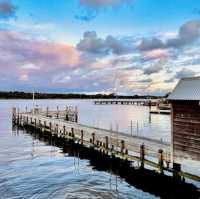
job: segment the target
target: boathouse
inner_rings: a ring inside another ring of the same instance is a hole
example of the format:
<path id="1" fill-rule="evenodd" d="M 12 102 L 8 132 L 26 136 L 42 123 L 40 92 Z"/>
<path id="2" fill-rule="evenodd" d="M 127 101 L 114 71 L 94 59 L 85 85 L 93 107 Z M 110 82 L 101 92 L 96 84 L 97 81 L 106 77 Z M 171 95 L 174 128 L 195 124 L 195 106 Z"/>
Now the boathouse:
<path id="1" fill-rule="evenodd" d="M 168 98 L 171 103 L 171 108 L 172 130 L 172 134 L 173 154 L 174 158 L 179 157 L 189 158 L 196 160 L 200 160 L 200 77 L 194 77 L 190 78 L 185 78 L 181 79 L 177 85 Z"/>

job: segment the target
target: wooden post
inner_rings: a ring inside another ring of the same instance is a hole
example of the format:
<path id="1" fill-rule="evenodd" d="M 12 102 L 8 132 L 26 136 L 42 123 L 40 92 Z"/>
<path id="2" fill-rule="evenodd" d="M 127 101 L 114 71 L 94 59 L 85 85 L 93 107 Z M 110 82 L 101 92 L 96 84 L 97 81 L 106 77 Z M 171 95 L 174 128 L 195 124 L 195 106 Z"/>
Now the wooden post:
<path id="1" fill-rule="evenodd" d="M 121 140 L 121 153 L 125 154 L 124 153 L 125 145 L 125 141 L 123 140 Z"/>
<path id="2" fill-rule="evenodd" d="M 13 107 L 12 112 L 13 117 L 15 118 L 16 116 L 16 107 Z"/>
<path id="3" fill-rule="evenodd" d="M 137 137 L 139 133 L 139 129 L 138 120 L 137 122 Z"/>
<path id="4" fill-rule="evenodd" d="M 59 107 L 57 105 L 57 113 L 56 117 L 59 118 Z"/>
<path id="5" fill-rule="evenodd" d="M 140 168 L 142 168 L 143 170 L 144 166 L 145 152 L 145 147 L 143 143 L 140 147 L 140 158 L 141 164 Z"/>
<path id="6" fill-rule="evenodd" d="M 46 121 L 44 121 L 44 126 L 46 130 Z"/>
<path id="7" fill-rule="evenodd" d="M 180 164 L 173 162 L 173 177 L 177 180 L 181 180 L 180 171 L 181 173 L 181 164 Z"/>
<path id="8" fill-rule="evenodd" d="M 170 158 L 171 158 L 169 153 L 167 153 L 166 156 L 166 160 L 165 160 L 167 167 L 168 169 L 170 165 Z"/>
<path id="9" fill-rule="evenodd" d="M 64 137 L 66 134 L 66 128 L 67 127 L 63 126 L 63 131 Z"/>
<path id="10" fill-rule="evenodd" d="M 76 105 L 75 110 L 75 121 L 77 124 L 78 120 L 78 109 Z"/>
<path id="11" fill-rule="evenodd" d="M 71 128 L 71 135 L 74 140 L 75 135 L 74 137 L 74 128 Z"/>
<path id="12" fill-rule="evenodd" d="M 92 143 L 94 146 L 95 142 L 95 133 L 92 133 Z"/>
<path id="13" fill-rule="evenodd" d="M 22 115 L 20 115 L 20 126 L 22 123 Z"/>
<path id="14" fill-rule="evenodd" d="M 52 133 L 52 123 L 50 121 L 49 124 L 50 133 Z"/>
<path id="15" fill-rule="evenodd" d="M 81 144 L 83 144 L 83 130 L 81 130 Z"/>
<path id="16" fill-rule="evenodd" d="M 133 134 L 133 121 L 131 119 L 131 137 Z"/>
<path id="17" fill-rule="evenodd" d="M 75 116 L 75 121 L 77 124 L 78 120 L 78 115 L 76 111 Z"/>
<path id="18" fill-rule="evenodd" d="M 108 140 L 108 136 L 106 136 L 105 139 L 105 147 L 107 150 L 109 145 Z"/>
<path id="19" fill-rule="evenodd" d="M 48 118 L 49 114 L 49 107 L 47 107 L 46 110 L 46 115 Z"/>
<path id="20" fill-rule="evenodd" d="M 125 152 L 125 154 L 128 155 L 128 149 L 126 147 Z"/>
<path id="21" fill-rule="evenodd" d="M 163 173 L 163 151 L 164 150 L 160 149 L 158 151 L 158 163 L 159 171 L 162 175 Z"/>
<path id="22" fill-rule="evenodd" d="M 58 124 L 56 124 L 56 132 L 58 136 Z"/>

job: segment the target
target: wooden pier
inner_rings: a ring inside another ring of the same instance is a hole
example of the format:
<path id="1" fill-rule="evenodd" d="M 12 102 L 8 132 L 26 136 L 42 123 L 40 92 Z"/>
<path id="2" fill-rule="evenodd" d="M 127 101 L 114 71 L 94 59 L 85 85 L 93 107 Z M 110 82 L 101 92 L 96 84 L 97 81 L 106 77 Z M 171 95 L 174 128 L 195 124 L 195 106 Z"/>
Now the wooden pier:
<path id="1" fill-rule="evenodd" d="M 169 115 L 171 114 L 171 111 L 169 110 L 162 110 L 158 109 L 156 110 L 150 110 L 150 114 L 156 114 Z"/>
<path id="2" fill-rule="evenodd" d="M 125 160 L 133 162 L 136 161 L 140 163 L 140 168 L 144 168 L 145 166 L 149 166 L 155 169 L 159 173 L 164 174 L 164 172 L 171 172 L 175 177 L 179 176 L 180 180 L 182 177 L 187 178 L 191 178 L 189 179 L 200 181 L 200 177 L 187 173 L 181 171 L 181 165 L 176 163 L 172 162 L 171 153 L 171 148 L 169 143 L 167 143 L 142 137 L 128 135 L 123 133 L 110 130 L 102 129 L 78 123 L 78 113 L 76 108 L 71 108 L 67 107 L 66 110 L 59 111 L 58 107 L 56 111 L 50 111 L 48 108 L 44 111 L 40 109 L 35 110 L 28 112 L 27 110 L 21 113 L 19 109 L 13 108 L 13 124 L 25 128 L 31 128 L 39 132 L 44 135 L 50 135 L 59 139 L 66 140 L 70 140 L 75 143 L 82 146 L 86 147 L 91 148 L 95 151 L 103 151 L 103 153 L 110 157 L 113 156 Z"/>
<path id="3" fill-rule="evenodd" d="M 159 100 L 155 99 L 156 100 L 142 99 L 103 99 L 101 100 L 95 100 L 94 103 L 96 105 L 131 105 L 148 106 L 156 106 Z"/>

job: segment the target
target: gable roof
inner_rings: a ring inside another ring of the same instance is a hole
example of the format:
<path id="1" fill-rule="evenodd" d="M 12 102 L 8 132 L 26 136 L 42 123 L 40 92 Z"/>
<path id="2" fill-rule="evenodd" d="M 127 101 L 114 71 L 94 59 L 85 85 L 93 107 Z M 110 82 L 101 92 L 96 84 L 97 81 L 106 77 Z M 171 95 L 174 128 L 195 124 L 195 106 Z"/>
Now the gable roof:
<path id="1" fill-rule="evenodd" d="M 200 98 L 200 77 L 194 77 L 190 78 L 182 78 L 177 85 L 170 95 L 168 97 L 169 100 L 198 100 L 199 102 Z"/>

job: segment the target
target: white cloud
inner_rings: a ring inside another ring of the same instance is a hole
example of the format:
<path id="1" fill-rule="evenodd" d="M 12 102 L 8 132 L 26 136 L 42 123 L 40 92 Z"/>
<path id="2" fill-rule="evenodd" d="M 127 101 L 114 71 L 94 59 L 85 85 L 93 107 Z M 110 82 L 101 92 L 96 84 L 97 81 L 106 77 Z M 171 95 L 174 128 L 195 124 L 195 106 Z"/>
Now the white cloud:
<path id="1" fill-rule="evenodd" d="M 29 64 L 22 65 L 20 68 L 20 69 L 33 70 L 39 70 L 40 68 L 40 67 L 35 65 L 31 63 L 27 63 Z"/>

